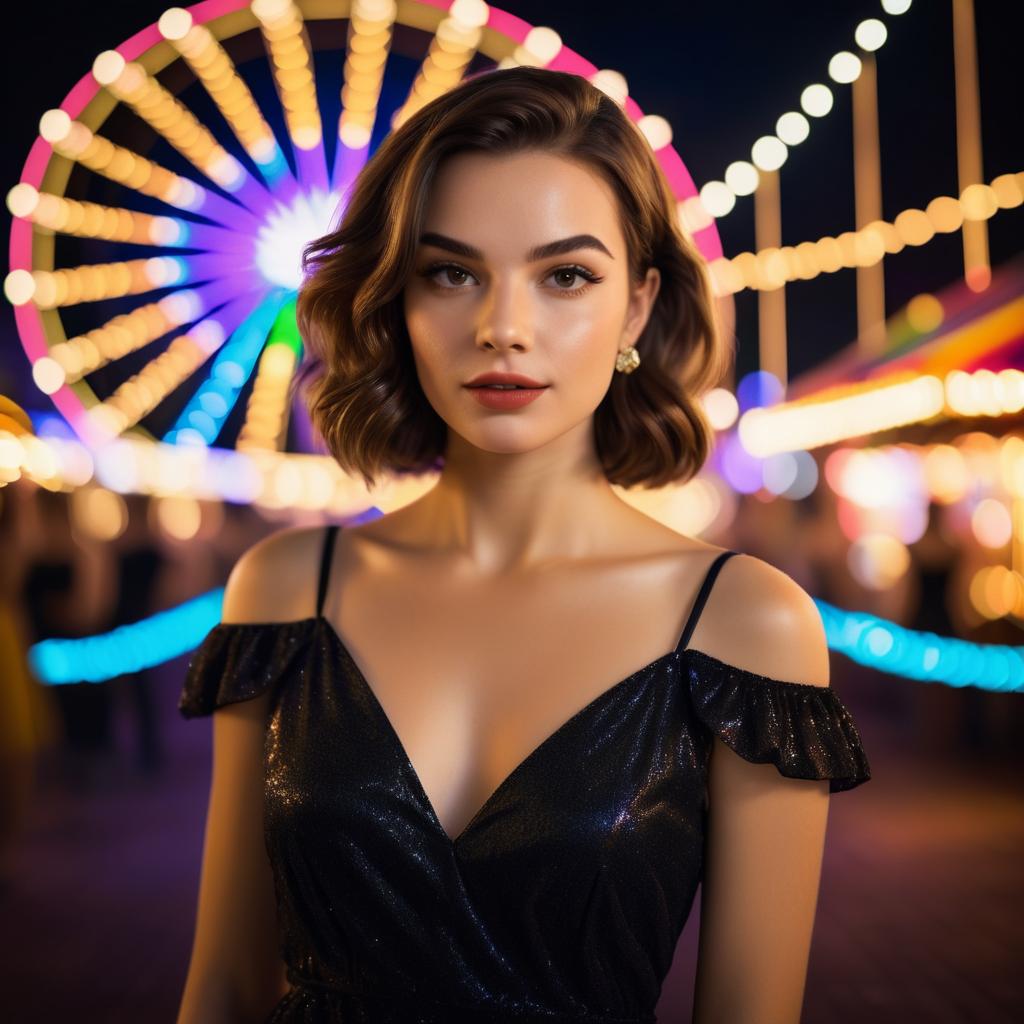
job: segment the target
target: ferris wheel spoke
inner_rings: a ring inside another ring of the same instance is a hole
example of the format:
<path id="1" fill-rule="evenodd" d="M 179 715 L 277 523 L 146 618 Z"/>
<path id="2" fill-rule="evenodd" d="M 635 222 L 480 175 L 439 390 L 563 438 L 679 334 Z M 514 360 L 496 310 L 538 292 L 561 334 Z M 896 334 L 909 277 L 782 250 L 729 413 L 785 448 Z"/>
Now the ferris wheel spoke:
<path id="1" fill-rule="evenodd" d="M 254 306 L 226 343 L 218 349 L 206 378 L 199 386 L 163 440 L 171 443 L 210 445 L 214 444 L 253 369 L 279 311 L 294 293 L 283 287 L 263 292 Z"/>
<path id="2" fill-rule="evenodd" d="M 176 328 L 197 321 L 238 293 L 240 284 L 251 289 L 253 280 L 250 274 L 238 278 L 230 276 L 190 289 L 179 289 L 157 301 L 143 304 L 128 312 L 117 315 L 98 327 L 51 346 L 46 355 L 63 370 L 63 383 L 73 383 L 104 366 L 142 348 Z"/>
<path id="3" fill-rule="evenodd" d="M 273 451 L 283 450 L 287 439 L 289 416 L 289 385 L 303 350 L 295 319 L 296 298 L 294 296 L 280 308 L 270 329 L 256 369 L 253 387 L 248 400 L 244 420 L 234 447 L 240 451 L 260 450 Z"/>
<path id="4" fill-rule="evenodd" d="M 40 136 L 52 146 L 57 154 L 136 192 L 155 198 L 173 207 L 221 223 L 237 223 L 253 216 L 236 203 L 227 200 L 188 177 L 173 172 L 153 161 L 92 131 L 80 121 L 72 119 L 63 109 L 53 109 L 45 113 L 40 120 Z"/>
<path id="5" fill-rule="evenodd" d="M 231 58 L 206 26 L 195 23 L 191 13 L 181 8 L 171 8 L 161 18 L 158 27 L 162 35 L 177 51 L 190 67 L 218 108 L 244 149 L 256 165 L 267 187 L 275 187 L 282 177 L 292 173 L 271 129 L 243 78 L 239 75 Z"/>
<path id="6" fill-rule="evenodd" d="M 211 314 L 202 318 L 183 333 L 173 338 L 164 351 L 155 357 L 123 383 L 105 400 L 90 408 L 87 415 L 96 436 L 110 440 L 134 426 L 188 380 L 223 344 L 265 294 L 265 287 L 237 295 Z M 208 397 L 206 407 L 212 403 Z"/>
<path id="7" fill-rule="evenodd" d="M 323 139 L 323 126 L 315 89 L 315 72 L 311 46 L 302 13 L 293 0 L 253 0 L 251 9 L 259 24 L 272 68 L 300 181 L 307 186 L 325 191 L 329 189 L 329 178 Z"/>
<path id="8" fill-rule="evenodd" d="M 98 56 L 93 65 L 93 77 L 113 96 L 131 109 L 174 147 L 203 174 L 230 194 L 241 207 L 248 207 L 250 202 L 257 202 L 264 186 L 256 181 L 243 164 L 225 150 L 212 134 L 187 107 L 146 71 L 139 62 L 128 62 L 117 50 L 107 50 Z"/>

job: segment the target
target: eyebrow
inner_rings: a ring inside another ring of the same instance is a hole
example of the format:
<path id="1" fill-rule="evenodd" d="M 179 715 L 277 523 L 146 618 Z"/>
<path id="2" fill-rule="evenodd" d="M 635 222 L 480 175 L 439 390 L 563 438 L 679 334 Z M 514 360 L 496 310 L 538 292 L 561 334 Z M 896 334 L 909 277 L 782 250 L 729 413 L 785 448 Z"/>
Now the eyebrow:
<path id="1" fill-rule="evenodd" d="M 590 234 L 581 234 L 533 247 L 527 254 L 527 262 L 534 262 L 550 257 L 585 248 L 595 249 L 614 259 L 607 247 L 596 237 Z M 482 261 L 484 257 L 482 251 L 466 243 L 435 232 L 426 232 L 420 236 L 420 243 L 447 250 L 470 259 Z"/>

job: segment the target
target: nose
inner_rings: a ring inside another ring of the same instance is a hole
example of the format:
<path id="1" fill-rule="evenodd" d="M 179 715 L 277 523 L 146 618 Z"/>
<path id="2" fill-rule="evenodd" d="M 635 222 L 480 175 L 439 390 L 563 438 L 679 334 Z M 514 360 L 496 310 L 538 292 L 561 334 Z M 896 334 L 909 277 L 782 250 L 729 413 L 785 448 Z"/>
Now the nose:
<path id="1" fill-rule="evenodd" d="M 512 281 L 500 281 L 496 279 L 489 288 L 485 300 L 481 305 L 477 333 L 477 346 L 485 350 L 502 351 L 509 349 L 528 351 L 533 346 L 532 313 L 526 287 L 520 288 Z"/>

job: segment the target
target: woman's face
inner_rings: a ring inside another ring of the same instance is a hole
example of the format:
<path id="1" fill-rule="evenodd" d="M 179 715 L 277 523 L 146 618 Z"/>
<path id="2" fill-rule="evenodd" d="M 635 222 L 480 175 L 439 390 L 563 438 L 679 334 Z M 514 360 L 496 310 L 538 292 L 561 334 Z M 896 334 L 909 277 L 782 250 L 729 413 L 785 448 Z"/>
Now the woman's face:
<path id="1" fill-rule="evenodd" d="M 563 157 L 536 151 L 512 155 L 460 154 L 443 161 L 431 191 L 411 277 L 404 290 L 404 309 L 419 381 L 430 404 L 454 432 L 480 449 L 506 453 L 527 451 L 557 437 L 590 418 L 609 388 L 618 352 L 637 340 L 647 321 L 661 280 L 653 267 L 639 287 L 628 278 L 628 256 L 614 193 L 596 173 Z M 495 410 L 479 403 L 466 383 L 487 371 L 520 373 L 548 386 L 531 403 Z M 539 257 L 530 250 L 572 239 L 562 250 Z"/>

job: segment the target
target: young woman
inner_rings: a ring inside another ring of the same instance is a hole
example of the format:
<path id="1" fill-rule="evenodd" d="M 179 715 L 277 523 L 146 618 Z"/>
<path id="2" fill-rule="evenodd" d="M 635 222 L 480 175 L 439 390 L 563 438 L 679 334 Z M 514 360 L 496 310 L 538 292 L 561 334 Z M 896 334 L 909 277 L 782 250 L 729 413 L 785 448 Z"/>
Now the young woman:
<path id="1" fill-rule="evenodd" d="M 790 578 L 763 561 L 686 537 L 637 512 L 611 488 L 689 479 L 704 463 L 712 437 L 698 400 L 727 365 L 703 262 L 678 225 L 673 196 L 648 144 L 615 102 L 579 76 L 525 67 L 483 73 L 429 104 L 384 141 L 357 180 L 338 229 L 310 246 L 298 320 L 312 357 L 304 373 L 311 417 L 338 464 L 373 483 L 379 473 L 442 469 L 436 487 L 408 505 L 361 526 L 281 529 L 243 554 L 228 579 L 223 616 L 191 661 L 179 707 L 186 716 L 213 714 L 214 760 L 195 941 L 178 1022 L 650 1022 L 699 883 L 704 882 L 695 1022 L 797 1024 L 817 898 L 829 796 L 871 777 L 855 724 L 828 682 L 828 645 L 814 601 Z M 502 379 L 524 390 L 487 388 Z"/>

